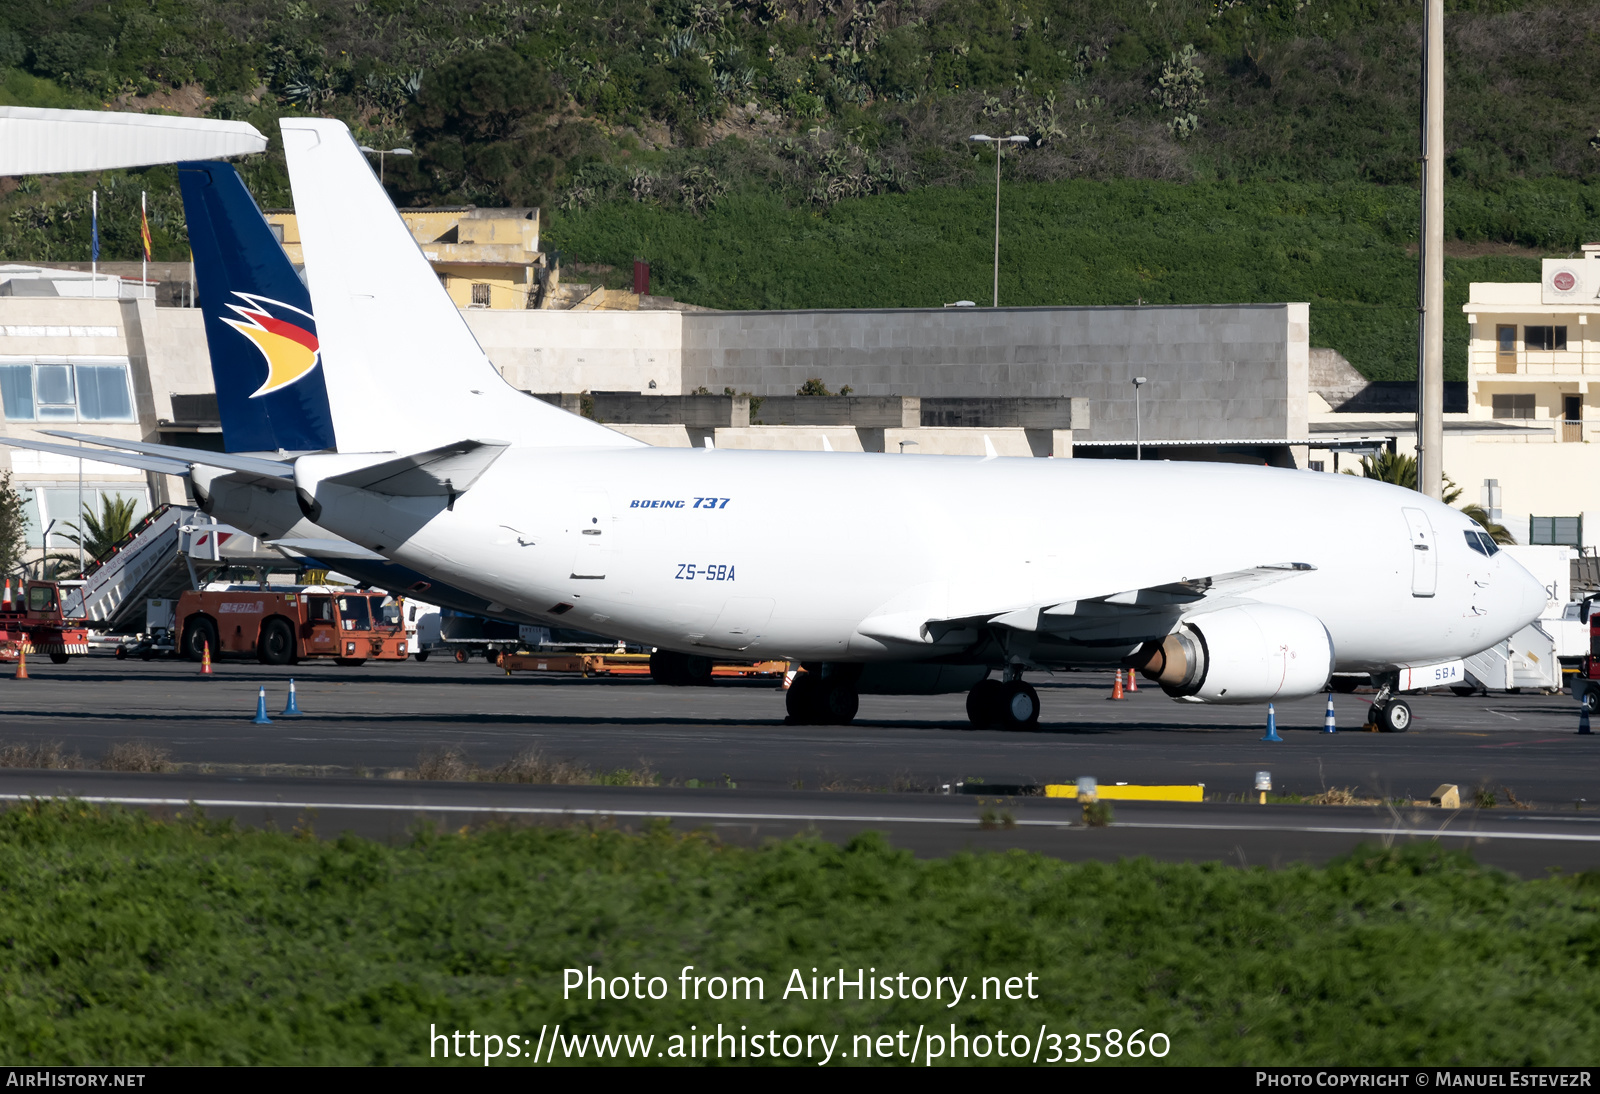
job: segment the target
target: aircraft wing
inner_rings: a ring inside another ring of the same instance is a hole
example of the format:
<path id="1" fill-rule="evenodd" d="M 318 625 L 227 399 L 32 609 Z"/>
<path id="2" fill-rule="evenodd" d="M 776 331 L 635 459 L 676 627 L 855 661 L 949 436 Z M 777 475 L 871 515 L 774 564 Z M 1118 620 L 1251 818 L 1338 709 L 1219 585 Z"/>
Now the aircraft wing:
<path id="1" fill-rule="evenodd" d="M 1007 608 L 991 612 L 941 618 L 906 610 L 870 616 L 857 629 L 865 637 L 916 644 L 934 644 L 953 632 L 995 627 L 1028 632 L 1041 632 L 1083 644 L 1120 644 L 1166 635 L 1179 618 L 1199 610 L 1212 610 L 1235 603 L 1262 587 L 1315 570 L 1308 563 L 1278 563 L 1257 566 L 1199 578 L 1186 578 L 1133 589 Z"/>
<path id="2" fill-rule="evenodd" d="M 415 497 L 459 495 L 469 489 L 509 446 L 508 442 L 495 440 L 466 440 L 331 476 L 325 482 L 392 496 Z"/>
<path id="3" fill-rule="evenodd" d="M 268 140 L 246 122 L 119 112 L 0 106 L 0 175 L 50 174 L 120 168 L 265 152 Z"/>
<path id="4" fill-rule="evenodd" d="M 383 556 L 342 539 L 292 539 L 269 539 L 268 544 L 294 557 L 309 557 L 344 560 L 387 561 Z"/>

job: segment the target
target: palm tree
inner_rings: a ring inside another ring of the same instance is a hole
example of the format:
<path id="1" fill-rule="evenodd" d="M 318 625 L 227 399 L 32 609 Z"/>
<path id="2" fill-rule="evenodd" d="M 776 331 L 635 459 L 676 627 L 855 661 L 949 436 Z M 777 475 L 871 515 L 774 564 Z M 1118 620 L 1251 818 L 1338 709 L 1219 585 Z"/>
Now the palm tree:
<path id="1" fill-rule="evenodd" d="M 81 546 L 85 558 L 98 561 L 108 556 L 113 548 L 130 532 L 135 521 L 136 498 L 104 494 L 101 499 L 101 512 L 97 517 L 87 504 L 83 506 L 81 524 L 69 522 L 64 526 L 71 531 L 62 536 L 75 547 Z M 79 558 L 75 552 L 51 555 L 47 561 L 54 562 L 56 576 L 63 576 L 66 570 L 77 570 Z"/>
<path id="2" fill-rule="evenodd" d="M 1417 464 L 1415 456 L 1385 451 L 1362 457 L 1361 476 L 1414 490 L 1417 490 Z M 1481 525 L 1497 544 L 1515 544 L 1515 539 L 1504 526 L 1492 521 L 1484 508 L 1476 504 L 1467 504 L 1460 507 L 1464 514 Z M 1463 492 L 1446 474 L 1443 478 L 1442 501 L 1453 506 Z M 1351 470 L 1345 470 L 1345 474 L 1357 474 Z"/>

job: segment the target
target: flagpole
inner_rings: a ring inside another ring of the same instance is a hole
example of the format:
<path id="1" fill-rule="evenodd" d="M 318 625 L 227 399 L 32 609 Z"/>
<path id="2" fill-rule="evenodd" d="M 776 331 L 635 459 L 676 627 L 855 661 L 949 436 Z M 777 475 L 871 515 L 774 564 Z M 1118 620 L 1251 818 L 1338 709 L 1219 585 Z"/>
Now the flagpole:
<path id="1" fill-rule="evenodd" d="M 91 298 L 97 298 L 98 294 L 97 267 L 98 251 L 97 198 L 98 194 L 96 189 L 92 194 L 92 234 L 91 257 Z"/>
<path id="2" fill-rule="evenodd" d="M 148 298 L 148 283 L 149 239 L 146 202 L 146 192 L 141 190 L 141 250 L 142 258 L 141 271 L 142 295 Z"/>

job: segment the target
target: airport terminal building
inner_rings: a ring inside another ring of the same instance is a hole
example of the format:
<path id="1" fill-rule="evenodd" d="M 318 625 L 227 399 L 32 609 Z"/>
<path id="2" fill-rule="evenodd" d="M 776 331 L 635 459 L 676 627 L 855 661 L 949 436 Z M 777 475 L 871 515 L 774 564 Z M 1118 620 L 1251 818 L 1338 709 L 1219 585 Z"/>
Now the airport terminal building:
<path id="1" fill-rule="evenodd" d="M 1183 306 L 893 309 L 720 312 L 633 299 L 626 308 L 600 306 L 606 291 L 583 287 L 562 307 L 463 306 L 461 314 L 511 386 L 583 413 L 653 445 L 749 448 L 1091 458 L 1218 460 L 1331 472 L 1353 467 L 1359 454 L 1414 445 L 1414 388 L 1368 383 L 1336 354 L 1309 345 L 1309 305 L 1302 303 Z M 0 266 L 0 385 L 6 434 L 39 436 L 41 430 L 76 430 L 122 438 L 220 449 L 220 430 L 201 314 L 191 303 L 185 268 L 158 286 L 106 274 L 93 283 L 74 269 Z M 1501 418 L 1474 385 L 1475 408 L 1448 406 L 1446 469 L 1474 500 L 1481 479 L 1498 480 L 1500 505 L 1521 542 L 1527 542 L 1525 511 L 1582 522 L 1582 492 L 1560 472 L 1577 446 L 1543 417 Z M 141 509 L 185 498 L 183 482 L 91 460 L 6 448 L 4 457 L 29 506 L 31 543 L 63 549 L 62 524 L 76 519 L 79 498 L 98 512 L 102 495 L 133 497 Z M 807 384 L 835 395 L 796 395 Z"/>

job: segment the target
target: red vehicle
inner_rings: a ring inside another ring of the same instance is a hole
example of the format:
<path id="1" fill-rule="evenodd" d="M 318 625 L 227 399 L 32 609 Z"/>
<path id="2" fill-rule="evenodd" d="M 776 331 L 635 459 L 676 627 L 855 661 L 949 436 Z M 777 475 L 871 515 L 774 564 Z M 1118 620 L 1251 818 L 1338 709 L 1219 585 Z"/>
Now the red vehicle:
<path id="1" fill-rule="evenodd" d="M 1600 609 L 1595 601 L 1590 600 L 1582 605 L 1583 618 L 1587 620 L 1589 633 L 1589 653 L 1582 658 L 1576 677 L 1571 678 L 1570 686 L 1573 697 L 1581 703 L 1591 715 L 1600 713 Z"/>
<path id="2" fill-rule="evenodd" d="M 254 655 L 262 664 L 281 665 L 313 658 L 331 658 L 341 665 L 359 665 L 369 659 L 404 661 L 408 656 L 407 637 L 398 612 L 391 621 L 384 612 L 385 593 L 360 592 L 352 589 L 311 586 L 192 591 L 181 594 L 176 608 L 175 629 L 180 637 L 178 650 L 192 660 L 200 660 L 208 646 L 213 658 L 228 654 Z"/>
<path id="3" fill-rule="evenodd" d="M 70 655 L 88 653 L 88 634 L 85 628 L 72 626 L 63 618 L 58 584 L 46 581 L 19 581 L 14 587 L 8 581 L 0 601 L 0 660 L 16 661 L 21 651 L 48 654 L 52 662 L 59 664 L 67 662 Z"/>

